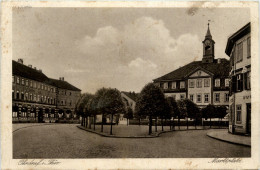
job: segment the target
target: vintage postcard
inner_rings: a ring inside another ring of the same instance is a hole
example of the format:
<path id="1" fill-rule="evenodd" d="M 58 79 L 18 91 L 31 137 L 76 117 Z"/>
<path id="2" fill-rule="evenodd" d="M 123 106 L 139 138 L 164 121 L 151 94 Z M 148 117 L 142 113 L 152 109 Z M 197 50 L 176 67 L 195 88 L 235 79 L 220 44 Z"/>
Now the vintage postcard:
<path id="1" fill-rule="evenodd" d="M 236 1 L 228 2 L 158 2 L 44 2 L 7 2 L 2 2 L 1 35 L 2 54 L 1 59 L 1 169 L 246 169 L 259 169 L 259 67 L 258 2 L 251 1 L 243 2 Z"/>

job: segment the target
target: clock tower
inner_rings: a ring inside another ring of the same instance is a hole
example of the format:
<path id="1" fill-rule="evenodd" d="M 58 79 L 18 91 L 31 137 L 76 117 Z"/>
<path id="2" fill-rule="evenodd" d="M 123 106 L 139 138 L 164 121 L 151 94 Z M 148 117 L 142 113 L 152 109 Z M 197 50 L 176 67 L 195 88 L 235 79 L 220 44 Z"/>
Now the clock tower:
<path id="1" fill-rule="evenodd" d="M 213 39 L 212 38 L 209 27 L 209 22 L 208 24 L 208 28 L 204 41 L 202 42 L 203 44 L 203 56 L 202 63 L 213 63 L 214 61 L 214 45 L 215 43 Z"/>

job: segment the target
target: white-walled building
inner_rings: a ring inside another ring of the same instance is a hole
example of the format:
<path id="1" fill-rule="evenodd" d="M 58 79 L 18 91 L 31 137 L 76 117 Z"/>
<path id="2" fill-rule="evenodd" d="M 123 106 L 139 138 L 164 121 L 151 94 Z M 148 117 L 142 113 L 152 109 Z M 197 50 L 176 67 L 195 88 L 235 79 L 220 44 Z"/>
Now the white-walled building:
<path id="1" fill-rule="evenodd" d="M 191 100 L 195 103 L 201 108 L 206 106 L 209 104 L 227 106 L 228 108 L 229 96 L 229 60 L 222 58 L 215 59 L 214 48 L 215 43 L 211 35 L 209 26 L 203 43 L 203 57 L 201 61 L 194 61 L 167 74 L 154 80 L 154 83 L 161 87 L 163 91 L 166 96 L 170 96 L 178 100 L 187 98 Z"/>
<path id="2" fill-rule="evenodd" d="M 230 58 L 230 68 L 231 66 L 230 73 L 231 82 L 232 84 L 230 90 L 230 95 L 229 110 L 230 114 L 229 125 L 229 132 L 234 133 L 251 134 L 251 47 L 250 26 L 250 22 L 243 27 L 232 35 L 228 39 L 225 52 Z"/>

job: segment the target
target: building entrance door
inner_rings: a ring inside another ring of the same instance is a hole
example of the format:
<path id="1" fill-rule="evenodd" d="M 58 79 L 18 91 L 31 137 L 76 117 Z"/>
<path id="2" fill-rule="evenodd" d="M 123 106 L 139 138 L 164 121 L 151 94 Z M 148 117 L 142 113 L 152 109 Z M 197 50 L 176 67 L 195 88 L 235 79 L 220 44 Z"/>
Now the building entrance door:
<path id="1" fill-rule="evenodd" d="M 251 134 L 251 103 L 247 103 L 246 106 L 247 104 L 247 112 L 246 127 L 246 133 Z"/>
<path id="2" fill-rule="evenodd" d="M 38 123 L 42 123 L 43 121 L 43 110 L 44 109 L 40 108 L 38 114 Z"/>

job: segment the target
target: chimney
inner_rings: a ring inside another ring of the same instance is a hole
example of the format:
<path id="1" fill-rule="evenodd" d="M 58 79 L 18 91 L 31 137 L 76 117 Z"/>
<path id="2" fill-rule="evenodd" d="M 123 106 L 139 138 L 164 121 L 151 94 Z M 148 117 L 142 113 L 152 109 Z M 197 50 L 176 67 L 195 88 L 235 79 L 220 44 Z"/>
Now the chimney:
<path id="1" fill-rule="evenodd" d="M 41 69 L 37 70 L 41 73 L 42 73 L 42 70 Z M 36 70 L 36 67 L 35 68 Z"/>
<path id="2" fill-rule="evenodd" d="M 27 66 L 31 68 L 32 68 L 32 67 L 31 63 L 30 65 Z"/>
<path id="3" fill-rule="evenodd" d="M 61 77 L 61 80 L 64 81 L 64 77 Z"/>
<path id="4" fill-rule="evenodd" d="M 23 64 L 23 60 L 24 59 L 20 58 L 18 59 L 18 63 Z"/>
<path id="5" fill-rule="evenodd" d="M 217 61 L 218 64 L 222 63 L 221 62 L 221 58 L 218 58 Z"/>
<path id="6" fill-rule="evenodd" d="M 38 68 L 34 67 L 35 70 L 38 70 L 36 69 Z"/>

